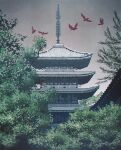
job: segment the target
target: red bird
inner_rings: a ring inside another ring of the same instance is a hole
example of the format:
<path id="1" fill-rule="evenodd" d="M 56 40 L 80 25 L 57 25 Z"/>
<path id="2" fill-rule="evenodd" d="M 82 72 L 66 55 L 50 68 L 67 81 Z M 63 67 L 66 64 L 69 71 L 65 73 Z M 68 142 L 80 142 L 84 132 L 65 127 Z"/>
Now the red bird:
<path id="1" fill-rule="evenodd" d="M 33 25 L 32 28 L 32 33 L 33 35 L 36 31 L 36 29 L 34 29 Z"/>
<path id="2" fill-rule="evenodd" d="M 43 35 L 48 34 L 48 32 L 44 32 L 38 31 L 39 34 Z"/>
<path id="3" fill-rule="evenodd" d="M 93 22 L 92 21 L 90 18 L 86 17 L 81 13 L 81 17 L 83 18 L 83 21 L 89 22 Z"/>
<path id="4" fill-rule="evenodd" d="M 102 18 L 100 18 L 100 21 L 98 25 L 104 25 L 104 19 Z"/>
<path id="5" fill-rule="evenodd" d="M 77 22 L 74 26 L 73 26 L 69 24 L 69 29 L 71 30 L 75 30 L 79 28 L 77 28 L 78 24 Z"/>

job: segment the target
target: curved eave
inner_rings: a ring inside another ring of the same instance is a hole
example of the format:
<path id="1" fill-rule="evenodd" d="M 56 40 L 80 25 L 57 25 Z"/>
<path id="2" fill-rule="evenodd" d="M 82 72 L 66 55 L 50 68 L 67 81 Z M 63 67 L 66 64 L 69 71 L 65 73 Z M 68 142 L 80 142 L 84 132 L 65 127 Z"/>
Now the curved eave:
<path id="1" fill-rule="evenodd" d="M 91 93 L 93 95 L 99 88 L 99 86 L 93 86 L 95 87 L 83 88 L 54 88 L 57 93 L 68 94 L 79 94 L 77 95 L 85 94 L 85 95 L 89 93 Z M 43 88 L 39 89 L 41 91 L 45 91 L 50 89 L 47 88 Z"/>
<path id="2" fill-rule="evenodd" d="M 75 68 L 80 69 L 84 68 L 88 66 L 92 56 L 92 54 L 85 54 L 85 56 L 81 57 L 44 57 L 32 58 L 30 61 L 33 67 L 40 69 L 42 68 L 51 67 L 71 67 Z"/>
<path id="3" fill-rule="evenodd" d="M 79 100 L 84 99 L 86 99 L 92 96 L 93 96 L 93 95 L 99 88 L 99 86 L 93 86 L 95 87 L 85 88 L 54 88 L 57 94 L 75 94 L 78 98 Z M 42 89 L 37 89 L 42 92 L 49 90 L 50 89 L 44 88 L 40 88 Z"/>
<path id="4" fill-rule="evenodd" d="M 41 60 L 71 60 L 75 59 L 73 60 L 78 59 L 76 60 L 80 59 L 78 60 L 82 59 L 80 60 L 86 59 L 90 59 L 88 58 L 92 57 L 92 52 L 91 54 L 85 53 L 83 56 L 79 57 L 39 57 L 36 59 Z"/>
<path id="5" fill-rule="evenodd" d="M 37 72 L 37 81 L 38 83 L 40 79 L 41 80 L 44 82 L 45 80 L 45 82 L 49 82 L 53 81 L 57 83 L 60 82 L 64 82 L 70 80 L 71 82 L 75 82 L 79 84 L 84 84 L 88 82 L 89 82 L 89 81 L 95 73 L 96 72 L 86 72 L 88 71 L 80 72 L 46 72 L 42 71 L 44 72 L 37 71 L 36 74 Z"/>
<path id="6" fill-rule="evenodd" d="M 93 93 L 94 94 L 97 90 L 98 88 L 99 90 L 99 86 L 93 86 L 95 87 L 85 88 L 71 88 L 73 89 L 68 88 L 62 89 L 63 88 L 59 89 L 56 89 L 56 92 L 59 93 L 69 93 L 73 94 L 71 93 L 78 94 L 82 94 Z"/>
<path id="7" fill-rule="evenodd" d="M 77 96 L 78 98 L 78 100 L 86 99 L 94 95 L 94 94 L 99 88 L 99 86 L 94 86 L 96 87 L 86 88 L 78 88 L 76 89 L 77 88 L 73 89 L 69 90 L 71 89 L 60 90 L 56 90 L 57 93 L 60 94 L 73 94 Z"/>
<path id="8" fill-rule="evenodd" d="M 78 57 L 84 57 L 90 55 L 91 55 L 91 53 L 83 52 L 75 50 L 70 49 L 64 46 L 64 44 L 60 43 L 59 44 L 55 44 L 53 47 L 48 50 L 44 50 L 40 52 L 39 57 L 44 58 L 58 58 L 56 57 L 61 58 L 66 57 L 64 58 L 70 57 L 68 58 L 73 57 L 75 57 L 73 58 Z"/>
<path id="9" fill-rule="evenodd" d="M 55 71 L 57 72 L 52 71 L 54 72 L 44 71 L 36 71 L 37 76 L 42 77 L 81 77 L 86 76 L 93 75 L 96 73 L 93 71 L 74 71 L 73 72 L 67 71 L 63 72 Z"/>

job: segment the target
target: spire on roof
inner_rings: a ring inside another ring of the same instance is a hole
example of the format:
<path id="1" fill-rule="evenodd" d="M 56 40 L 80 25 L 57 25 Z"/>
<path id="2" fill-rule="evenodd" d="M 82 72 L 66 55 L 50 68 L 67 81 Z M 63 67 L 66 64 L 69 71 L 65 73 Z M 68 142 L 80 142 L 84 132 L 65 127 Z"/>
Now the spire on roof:
<path id="1" fill-rule="evenodd" d="M 61 29 L 60 28 L 60 17 L 61 19 L 60 14 L 60 7 L 59 0 L 57 1 L 57 5 L 56 18 L 56 36 L 57 38 L 56 43 L 59 44 L 60 42 Z"/>

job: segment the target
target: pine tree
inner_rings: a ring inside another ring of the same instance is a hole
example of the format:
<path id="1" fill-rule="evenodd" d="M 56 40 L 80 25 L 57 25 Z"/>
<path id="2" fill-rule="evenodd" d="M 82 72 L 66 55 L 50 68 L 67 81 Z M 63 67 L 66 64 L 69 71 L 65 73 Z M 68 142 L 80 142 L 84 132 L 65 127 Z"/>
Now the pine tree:
<path id="1" fill-rule="evenodd" d="M 103 78 L 98 80 L 102 81 L 100 82 L 105 82 L 112 79 L 121 66 L 121 20 L 117 14 L 117 12 L 114 12 L 113 22 L 114 22 L 113 30 L 111 33 L 111 30 L 108 26 L 105 32 L 104 33 L 104 34 L 106 38 L 104 42 L 101 42 L 99 43 L 103 45 L 103 48 L 99 50 L 98 55 L 99 57 L 98 62 L 104 65 L 103 67 L 100 67 L 103 72 L 108 74 Z"/>
<path id="2" fill-rule="evenodd" d="M 31 89 L 34 85 L 36 77 L 35 71 L 28 62 L 28 58 L 27 58 L 25 53 L 24 48 L 21 43 L 24 37 L 22 35 L 21 37 L 14 33 L 13 31 L 16 26 L 16 19 L 14 20 L 8 19 L 6 15 L 4 15 L 1 10 L 0 13 L 0 150 L 2 149 L 2 146 L 8 147 L 15 144 L 15 147 L 17 143 L 16 137 L 21 135 L 25 135 L 27 136 L 29 140 L 39 136 L 45 132 L 50 126 L 51 121 L 51 117 L 48 112 L 48 104 L 47 106 L 48 101 L 53 93 L 53 91 L 42 93 Z M 19 148 L 13 148 L 15 149 L 13 150 L 17 149 Z"/>
<path id="3" fill-rule="evenodd" d="M 20 34 L 15 34 L 14 32 L 15 26 L 16 28 L 17 22 L 19 20 L 15 19 L 13 19 L 6 17 L 8 16 L 1 11 L 3 10 L 0 10 L 0 50 L 1 48 L 6 50 L 8 52 L 14 54 L 20 55 L 20 54 L 23 49 L 22 43 L 26 37 L 27 36 L 24 36 Z"/>

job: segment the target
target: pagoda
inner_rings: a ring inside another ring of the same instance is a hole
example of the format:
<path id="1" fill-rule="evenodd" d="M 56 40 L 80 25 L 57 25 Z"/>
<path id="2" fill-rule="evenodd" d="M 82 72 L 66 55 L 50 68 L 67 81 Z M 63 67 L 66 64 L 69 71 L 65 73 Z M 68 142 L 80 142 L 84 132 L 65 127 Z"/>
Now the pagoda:
<path id="1" fill-rule="evenodd" d="M 86 99 L 90 97 L 96 92 L 99 87 L 100 86 L 96 86 L 85 88 L 79 87 L 79 85 L 82 85 L 88 83 L 89 81 L 95 73 L 94 71 L 83 71 L 81 70 L 89 65 L 92 55 L 91 53 L 84 53 L 66 48 L 64 44 L 60 43 L 60 12 L 59 3 L 57 4 L 56 21 L 56 33 L 57 41 L 56 43 L 51 49 L 40 52 L 39 56 L 35 61 L 34 59 L 32 65 L 36 68 L 37 78 L 37 82 L 36 89 L 41 91 L 42 92 L 43 92 L 50 89 L 50 88 L 54 88 L 56 92 L 56 95 L 53 100 L 48 105 L 48 109 L 51 114 L 53 118 L 53 123 L 59 123 L 64 122 L 66 121 L 68 117 L 70 112 L 72 112 L 77 108 L 82 109 L 81 104 L 80 106 L 79 101 Z"/>

